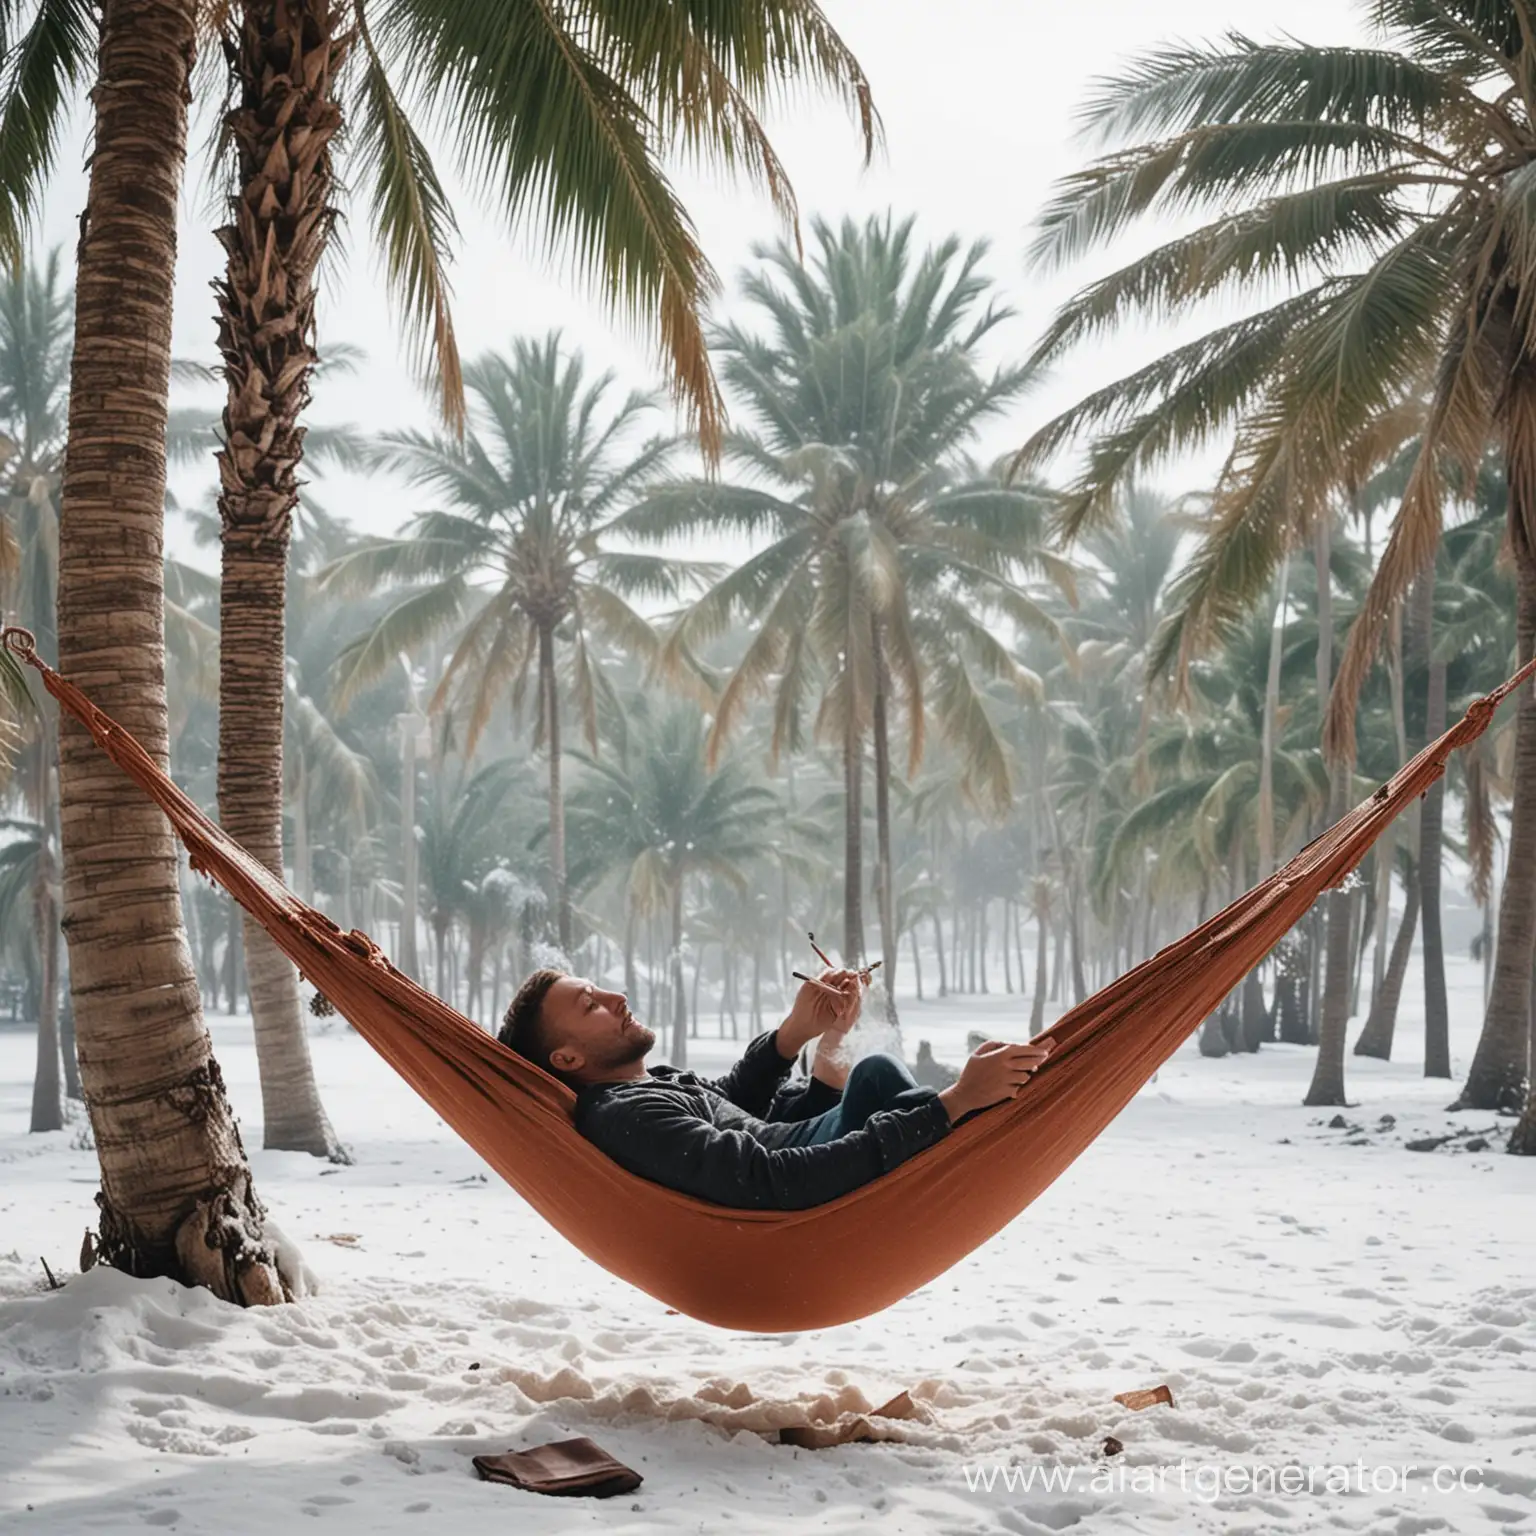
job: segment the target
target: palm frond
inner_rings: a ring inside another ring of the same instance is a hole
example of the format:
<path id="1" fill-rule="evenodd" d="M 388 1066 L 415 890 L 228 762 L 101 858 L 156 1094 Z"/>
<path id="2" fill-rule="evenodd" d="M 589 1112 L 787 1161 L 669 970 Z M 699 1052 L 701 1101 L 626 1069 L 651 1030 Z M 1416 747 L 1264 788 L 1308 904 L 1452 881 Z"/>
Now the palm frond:
<path id="1" fill-rule="evenodd" d="M 40 200 L 55 161 L 73 96 L 91 79 L 95 71 L 97 35 L 96 7 L 87 0 L 42 0 L 31 23 L 6 54 L 0 76 L 0 258 L 15 266 L 24 260 L 30 232 L 40 209 Z"/>
<path id="2" fill-rule="evenodd" d="M 369 684 L 379 679 L 405 653 L 447 629 L 462 617 L 469 601 L 468 583 L 457 575 L 403 598 L 339 653 L 332 667 L 331 699 L 333 707 L 340 712 Z"/>
<path id="3" fill-rule="evenodd" d="M 718 447 L 723 411 L 704 340 L 702 309 L 719 286 L 686 213 L 660 166 L 660 147 L 640 102 L 604 59 L 600 41 L 546 0 L 485 0 L 468 7 L 446 0 L 393 0 L 380 11 L 376 29 L 387 62 L 398 65 L 443 123 L 454 123 L 462 168 L 479 189 L 492 193 L 514 225 L 531 216 L 619 312 L 654 325 L 675 385 L 709 451 Z"/>
<path id="4" fill-rule="evenodd" d="M 364 7 L 355 10 L 363 56 L 357 109 L 351 114 L 351 137 L 369 193 L 371 220 L 382 242 L 388 283 L 412 335 L 418 371 L 433 377 L 443 419 L 454 433 L 462 433 L 465 417 L 464 387 L 446 271 L 451 258 L 450 245 L 457 232 L 453 211 L 427 149 L 398 100 L 370 32 Z"/>

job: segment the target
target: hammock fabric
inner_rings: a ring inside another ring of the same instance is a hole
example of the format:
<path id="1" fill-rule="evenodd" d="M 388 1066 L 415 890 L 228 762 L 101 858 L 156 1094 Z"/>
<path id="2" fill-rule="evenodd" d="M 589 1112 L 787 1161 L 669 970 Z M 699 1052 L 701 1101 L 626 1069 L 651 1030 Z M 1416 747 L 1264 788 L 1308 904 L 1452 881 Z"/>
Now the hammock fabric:
<path id="1" fill-rule="evenodd" d="M 297 897 L 208 818 L 132 737 L 36 655 L 27 631 L 8 628 L 2 638 L 13 652 L 39 670 L 51 695 L 90 730 L 97 744 L 169 816 L 196 869 L 221 884 L 392 1067 L 541 1215 L 596 1263 L 671 1307 L 714 1326 L 781 1333 L 836 1325 L 875 1313 L 935 1278 L 1006 1226 L 1084 1151 L 1177 1047 L 1328 889 L 1345 879 L 1393 817 L 1441 776 L 1450 755 L 1484 733 L 1498 704 L 1536 671 L 1536 661 L 1470 708 L 1464 718 L 1271 877 L 1065 1015 L 1046 1032 L 1056 1049 L 1019 1096 L 970 1118 L 933 1147 L 865 1186 L 822 1206 L 787 1212 L 720 1208 L 630 1174 L 581 1137 L 572 1124 L 572 1092 L 398 971 L 364 932 L 347 932 Z"/>

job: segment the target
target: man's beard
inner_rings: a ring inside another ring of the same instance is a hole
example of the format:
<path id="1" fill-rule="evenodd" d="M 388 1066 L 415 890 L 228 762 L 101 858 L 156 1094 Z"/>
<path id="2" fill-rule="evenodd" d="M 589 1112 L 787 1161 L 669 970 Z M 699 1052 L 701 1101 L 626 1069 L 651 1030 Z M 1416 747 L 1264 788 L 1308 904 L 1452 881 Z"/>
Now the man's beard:
<path id="1" fill-rule="evenodd" d="M 655 1035 L 653 1031 L 637 1022 L 633 1022 L 621 1034 L 614 1043 L 612 1052 L 605 1064 L 606 1070 L 626 1066 L 647 1056 L 655 1042 Z"/>

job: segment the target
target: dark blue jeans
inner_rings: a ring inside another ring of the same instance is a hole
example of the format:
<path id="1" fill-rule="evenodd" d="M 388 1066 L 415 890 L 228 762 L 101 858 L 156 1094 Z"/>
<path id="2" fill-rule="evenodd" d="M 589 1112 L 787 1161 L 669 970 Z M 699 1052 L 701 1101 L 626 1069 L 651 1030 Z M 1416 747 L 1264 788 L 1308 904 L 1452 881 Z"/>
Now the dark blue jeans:
<path id="1" fill-rule="evenodd" d="M 840 1103 L 823 1113 L 796 1124 L 785 1145 L 806 1146 L 823 1144 L 860 1129 L 874 1113 L 891 1107 L 897 1095 L 919 1086 L 901 1060 L 887 1053 L 875 1053 L 860 1060 L 851 1068 Z"/>

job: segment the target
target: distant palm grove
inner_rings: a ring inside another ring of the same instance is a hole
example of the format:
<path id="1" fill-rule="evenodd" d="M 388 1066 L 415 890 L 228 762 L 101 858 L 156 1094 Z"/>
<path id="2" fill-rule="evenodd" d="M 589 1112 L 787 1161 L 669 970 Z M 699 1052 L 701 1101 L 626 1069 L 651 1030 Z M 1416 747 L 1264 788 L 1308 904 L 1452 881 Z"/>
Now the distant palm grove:
<path id="1" fill-rule="evenodd" d="M 229 83 L 217 358 L 171 359 L 170 286 L 200 8 L 130 0 L 102 12 L 65 0 L 32 20 L 32 79 L 6 79 L 0 155 L 0 457 L 4 610 L 295 890 L 491 1030 L 525 971 L 552 961 L 621 983 L 676 1065 L 699 1035 L 746 1036 L 777 1023 L 816 941 L 880 968 L 874 999 L 904 1050 L 900 998 L 1011 992 L 1031 1034 L 1265 877 L 1532 654 L 1536 630 L 1536 36 L 1521 5 L 1377 0 L 1369 49 L 1228 40 L 1153 52 L 1101 86 L 1082 109 L 1096 149 L 1040 212 L 1027 261 L 1062 269 L 1168 215 L 1185 231 L 1081 289 L 1007 364 L 1009 253 L 925 229 L 911 216 L 805 218 L 731 279 L 711 320 L 712 272 L 661 166 L 689 143 L 799 215 L 757 111 L 785 82 L 806 81 L 847 103 L 868 150 L 880 131 L 862 72 L 813 4 L 564 8 L 253 0 L 220 13 Z M 176 853 L 157 814 L 9 672 L 0 909 L 8 1006 L 39 1030 L 33 1129 L 58 1130 L 83 1098 L 103 1161 L 101 1256 L 135 1272 L 183 1274 L 243 1302 L 285 1294 L 201 1017 L 214 1009 L 254 1018 L 268 1145 L 347 1158 L 310 1068 L 307 1032 L 330 1005 Z M 1423 989 L 1426 1076 L 1451 1078 L 1443 871 L 1466 869 L 1487 1011 L 1475 1059 L 1446 1100 L 1510 1115 L 1509 1150 L 1536 1154 L 1532 995 L 1536 942 L 1536 694 L 1522 701 L 1203 1024 L 1198 1048 L 1211 1058 L 1283 1044 L 1317 1053 L 1308 1105 L 1344 1105 L 1349 1053 L 1389 1058 L 1404 989 Z M 440 97 L 460 127 L 449 150 L 476 198 L 578 256 L 606 299 L 650 326 L 665 376 L 637 391 L 557 334 L 515 336 L 461 360 L 446 279 L 454 214 L 413 114 Z M 391 433 L 307 420 L 311 373 L 361 367 L 355 348 L 327 347 L 315 278 L 345 186 L 365 211 L 425 381 L 419 427 Z M 102 84 L 78 273 L 29 241 L 66 100 Z M 1021 402 L 1061 356 L 1169 316 L 1189 339 L 1024 434 Z M 328 469 L 408 489 L 417 511 L 389 538 L 356 529 Z M 216 472 L 207 505 L 167 503 L 166 461 Z M 189 564 L 164 557 L 168 515 L 211 553 Z M 195 1083 L 198 1115 L 170 1115 L 165 1087 Z"/>

